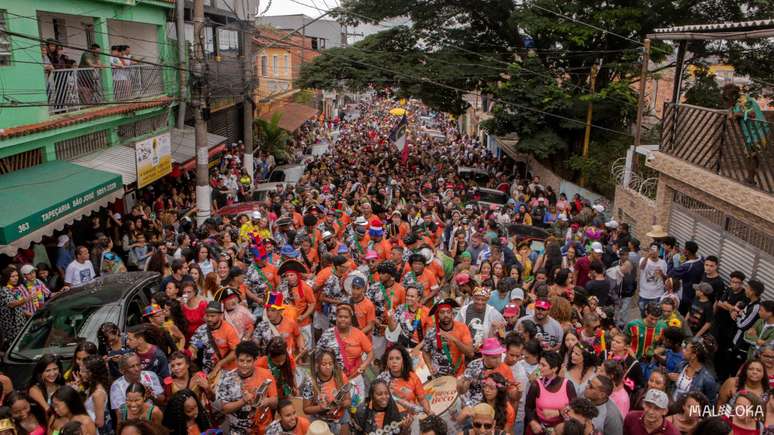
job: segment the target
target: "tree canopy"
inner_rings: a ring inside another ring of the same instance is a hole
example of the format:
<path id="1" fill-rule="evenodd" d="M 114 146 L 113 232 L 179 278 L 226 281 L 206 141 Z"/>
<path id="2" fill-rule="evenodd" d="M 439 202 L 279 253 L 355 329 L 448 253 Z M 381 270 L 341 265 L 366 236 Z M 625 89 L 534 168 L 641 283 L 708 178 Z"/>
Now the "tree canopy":
<path id="1" fill-rule="evenodd" d="M 434 109 L 461 115 L 467 109 L 464 93 L 475 92 L 491 95 L 494 102 L 493 117 L 483 127 L 496 134 L 517 133 L 520 139 L 518 148 L 547 160 L 557 169 L 563 169 L 591 180 L 607 177 L 609 168 L 569 158 L 581 151 L 588 102 L 593 102 L 592 137 L 595 158 L 611 163 L 631 142 L 629 132 L 636 110 L 637 99 L 631 83 L 639 78 L 643 37 L 657 27 L 739 20 L 771 16 L 772 2 L 725 0 L 611 0 L 604 2 L 593 0 L 342 0 L 334 15 L 346 24 L 367 23 L 377 24 L 384 20 L 404 17 L 410 25 L 388 28 L 349 47 L 329 49 L 303 68 L 298 85 L 303 87 L 362 89 L 369 86 L 398 88 L 400 95 L 419 98 Z M 774 65 L 761 66 L 760 53 L 774 54 L 774 45 L 759 40 L 751 51 L 751 45 L 692 43 L 688 48 L 699 56 L 722 54 L 742 72 L 774 83 Z M 658 62 L 671 60 L 672 45 L 658 41 L 652 48 L 651 59 Z M 598 65 L 594 94 L 590 88 L 592 65 Z M 702 76 L 701 86 L 709 86 Z"/>

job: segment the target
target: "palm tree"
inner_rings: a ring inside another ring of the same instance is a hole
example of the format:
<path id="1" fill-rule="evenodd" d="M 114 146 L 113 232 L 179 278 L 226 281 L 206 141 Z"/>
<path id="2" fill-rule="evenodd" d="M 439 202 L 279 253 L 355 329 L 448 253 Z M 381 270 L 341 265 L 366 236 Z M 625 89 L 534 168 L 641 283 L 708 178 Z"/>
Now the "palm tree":
<path id="1" fill-rule="evenodd" d="M 280 160 L 289 161 L 290 154 L 287 146 L 290 139 L 288 132 L 278 126 L 283 113 L 274 113 L 270 121 L 259 118 L 255 118 L 255 134 L 256 143 L 261 144 L 259 149 L 268 153 L 274 156 L 275 160 L 280 161 Z"/>

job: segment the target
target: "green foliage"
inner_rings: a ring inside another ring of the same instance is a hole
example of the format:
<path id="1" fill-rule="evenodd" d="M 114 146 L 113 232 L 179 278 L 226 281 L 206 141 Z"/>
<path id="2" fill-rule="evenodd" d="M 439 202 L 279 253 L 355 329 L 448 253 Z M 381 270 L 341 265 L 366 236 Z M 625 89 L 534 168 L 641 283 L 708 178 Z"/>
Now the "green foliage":
<path id="1" fill-rule="evenodd" d="M 270 121 L 259 118 L 255 118 L 255 143 L 261 144 L 259 149 L 268 153 L 274 156 L 276 160 L 288 160 L 290 156 L 288 148 L 288 144 L 290 137 L 287 131 L 278 126 L 282 115 L 281 113 L 274 113 Z"/>
<path id="2" fill-rule="evenodd" d="M 293 102 L 301 104 L 308 104 L 313 101 L 314 97 L 314 92 L 308 89 L 303 89 L 293 95 Z"/>
<path id="3" fill-rule="evenodd" d="M 608 197 L 614 196 L 615 182 L 611 176 L 611 166 L 615 160 L 624 155 L 630 144 L 629 140 L 621 139 L 612 139 L 602 142 L 591 141 L 589 148 L 589 158 L 585 159 L 580 155 L 572 155 L 567 162 L 567 166 L 578 173 L 587 180 L 587 187 L 592 190 Z"/>
<path id="4" fill-rule="evenodd" d="M 709 108 L 720 109 L 724 107 L 724 105 L 721 91 L 715 79 L 715 75 L 710 72 L 709 68 L 705 65 L 696 65 L 694 72 L 694 80 L 691 86 L 685 93 L 686 103 Z"/>

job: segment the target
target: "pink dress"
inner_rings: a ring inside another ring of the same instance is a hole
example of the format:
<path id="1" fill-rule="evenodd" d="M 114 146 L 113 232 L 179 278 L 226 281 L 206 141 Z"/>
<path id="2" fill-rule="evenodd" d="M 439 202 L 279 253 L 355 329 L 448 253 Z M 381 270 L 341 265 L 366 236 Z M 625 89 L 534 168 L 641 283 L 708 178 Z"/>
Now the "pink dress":
<path id="1" fill-rule="evenodd" d="M 629 411 L 630 407 L 630 399 L 628 394 L 625 388 L 621 387 L 613 392 L 610 397 L 610 398 L 617 406 L 621 412 L 621 415 L 627 415 Z"/>

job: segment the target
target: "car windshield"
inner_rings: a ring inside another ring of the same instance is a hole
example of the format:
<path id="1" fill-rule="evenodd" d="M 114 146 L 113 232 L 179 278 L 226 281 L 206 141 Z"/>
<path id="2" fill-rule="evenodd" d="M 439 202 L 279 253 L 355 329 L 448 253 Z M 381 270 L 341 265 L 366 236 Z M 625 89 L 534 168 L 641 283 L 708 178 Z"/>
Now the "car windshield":
<path id="1" fill-rule="evenodd" d="M 506 204 L 508 199 L 506 194 L 500 191 L 482 190 L 477 191 L 478 200 L 484 202 L 496 204 Z"/>
<path id="2" fill-rule="evenodd" d="M 92 325 L 93 322 L 102 323 L 106 317 L 106 313 L 115 309 L 114 303 L 105 305 L 101 298 L 85 296 L 56 299 L 36 312 L 30 321 L 22 332 L 22 339 L 17 342 L 11 353 L 22 357 L 33 358 L 41 354 L 50 352 L 56 348 L 64 348 L 76 345 L 80 337 L 84 337 L 84 332 L 94 330 L 100 325 Z"/>

